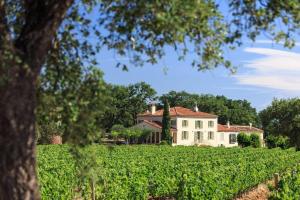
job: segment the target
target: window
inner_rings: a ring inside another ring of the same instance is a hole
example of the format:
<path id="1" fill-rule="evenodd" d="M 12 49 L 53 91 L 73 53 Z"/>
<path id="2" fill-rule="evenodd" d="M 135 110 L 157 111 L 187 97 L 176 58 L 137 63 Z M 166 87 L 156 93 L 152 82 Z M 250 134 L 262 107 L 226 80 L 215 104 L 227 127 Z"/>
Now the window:
<path id="1" fill-rule="evenodd" d="M 214 121 L 208 121 L 208 127 L 210 128 L 214 127 Z"/>
<path id="2" fill-rule="evenodd" d="M 236 134 L 230 134 L 229 137 L 229 143 L 231 144 L 235 144 L 237 142 L 237 138 Z"/>
<path id="3" fill-rule="evenodd" d="M 208 140 L 213 140 L 214 138 L 214 132 L 210 131 L 208 133 Z"/>
<path id="4" fill-rule="evenodd" d="M 172 119 L 171 121 L 171 125 L 172 127 L 176 127 L 176 119 Z"/>
<path id="5" fill-rule="evenodd" d="M 220 141 L 224 141 L 224 133 L 220 133 Z"/>
<path id="6" fill-rule="evenodd" d="M 203 122 L 200 120 L 196 120 L 195 123 L 195 129 L 199 129 L 203 128 Z"/>
<path id="7" fill-rule="evenodd" d="M 188 140 L 188 131 L 182 131 L 182 140 Z"/>
<path id="8" fill-rule="evenodd" d="M 177 132 L 173 132 L 172 142 L 175 144 L 177 143 Z"/>
<path id="9" fill-rule="evenodd" d="M 182 120 L 182 127 L 187 127 L 188 125 L 188 120 Z"/>
<path id="10" fill-rule="evenodd" d="M 203 142 L 203 132 L 199 131 L 196 131 L 195 134 L 195 141 L 198 142 Z"/>

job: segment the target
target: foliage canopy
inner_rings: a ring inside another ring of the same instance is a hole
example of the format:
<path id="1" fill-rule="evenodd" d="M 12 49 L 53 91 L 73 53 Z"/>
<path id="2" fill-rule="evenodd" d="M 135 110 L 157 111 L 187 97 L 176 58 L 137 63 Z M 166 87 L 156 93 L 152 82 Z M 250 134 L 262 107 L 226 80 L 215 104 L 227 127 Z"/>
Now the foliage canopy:
<path id="1" fill-rule="evenodd" d="M 291 144 L 296 146 L 296 147 L 300 148 L 300 98 L 293 98 L 291 99 L 274 99 L 270 106 L 260 112 L 259 115 L 261 119 L 263 127 L 267 135 L 277 135 L 289 136 Z"/>

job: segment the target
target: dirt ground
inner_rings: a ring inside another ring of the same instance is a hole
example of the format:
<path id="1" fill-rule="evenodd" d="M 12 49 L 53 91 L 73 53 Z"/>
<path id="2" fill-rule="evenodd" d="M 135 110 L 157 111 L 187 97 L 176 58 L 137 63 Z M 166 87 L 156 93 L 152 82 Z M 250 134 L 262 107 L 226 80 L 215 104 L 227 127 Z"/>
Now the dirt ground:
<path id="1" fill-rule="evenodd" d="M 236 198 L 233 200 L 267 200 L 270 192 L 268 188 L 267 184 L 263 183 L 261 184 L 260 184 L 254 188 L 240 195 Z M 151 197 L 148 199 L 153 200 L 174 200 L 174 198 L 155 198 Z"/>
<path id="2" fill-rule="evenodd" d="M 239 195 L 235 198 L 232 200 L 268 200 L 268 198 L 270 191 L 267 185 L 273 185 L 274 187 L 274 180 L 270 180 L 265 183 L 262 183 L 246 192 Z M 147 200 L 175 200 L 175 198 L 161 197 L 149 197 L 149 199 Z"/>
<path id="3" fill-rule="evenodd" d="M 253 189 L 241 195 L 237 198 L 233 199 L 236 200 L 267 200 L 270 192 L 266 184 L 261 184 L 259 185 Z"/>
<path id="4" fill-rule="evenodd" d="M 270 193 L 270 191 L 267 185 L 270 185 L 275 186 L 273 178 L 272 180 L 267 181 L 266 183 L 262 183 L 248 191 L 240 195 L 236 198 L 233 200 L 267 200 Z"/>

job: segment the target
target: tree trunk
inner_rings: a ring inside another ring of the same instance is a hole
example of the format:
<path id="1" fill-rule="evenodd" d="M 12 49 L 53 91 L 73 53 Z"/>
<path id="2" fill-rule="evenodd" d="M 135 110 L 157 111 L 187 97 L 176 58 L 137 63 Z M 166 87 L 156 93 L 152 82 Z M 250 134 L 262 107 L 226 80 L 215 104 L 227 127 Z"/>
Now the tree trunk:
<path id="1" fill-rule="evenodd" d="M 0 0 L 0 200 L 27 200 L 40 199 L 36 175 L 35 128 L 35 113 L 36 98 L 35 94 L 36 88 L 36 81 L 42 67 L 51 48 L 54 36 L 63 20 L 68 9 L 72 5 L 73 0 L 30 1 L 25 1 L 24 6 L 24 24 L 21 28 L 20 34 L 13 34 L 6 20 L 6 3 Z M 16 38 L 9 36 L 18 36 Z"/>
<path id="2" fill-rule="evenodd" d="M 12 34 L 6 19 L 6 3 L 0 0 L 0 200 L 21 200 L 40 199 L 36 175 L 35 114 L 36 97 L 35 93 L 37 77 L 52 45 L 53 38 L 65 16 L 68 9 L 72 4 L 73 0 L 30 1 L 25 1 L 24 6 L 24 24 L 21 28 L 20 34 Z M 18 36 L 17 38 L 9 37 L 11 36 Z"/>
<path id="3" fill-rule="evenodd" d="M 40 199 L 39 195 L 39 191 L 36 174 L 36 156 L 35 133 L 35 118 L 34 111 L 36 102 L 35 93 L 35 78 L 24 70 L 20 70 L 20 73 L 16 73 L 15 77 L 8 80 L 8 83 L 0 85 L 0 165 L 0 200 L 6 200 L 4 199 L 14 200 L 21 199 L 23 200 Z M 17 67 L 14 69 L 19 69 L 22 67 Z"/>

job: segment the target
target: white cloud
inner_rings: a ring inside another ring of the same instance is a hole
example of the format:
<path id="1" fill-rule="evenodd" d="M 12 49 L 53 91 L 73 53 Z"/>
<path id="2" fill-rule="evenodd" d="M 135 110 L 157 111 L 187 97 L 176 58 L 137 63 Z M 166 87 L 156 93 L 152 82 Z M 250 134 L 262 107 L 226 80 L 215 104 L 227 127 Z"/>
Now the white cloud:
<path id="1" fill-rule="evenodd" d="M 268 48 L 247 48 L 243 50 L 249 53 L 253 53 L 261 55 L 263 57 L 246 62 L 244 66 L 248 69 L 246 73 L 240 75 L 236 75 L 239 84 L 244 85 L 248 85 L 260 87 L 269 88 L 290 92 L 300 92 L 300 54 L 292 52 L 286 51 L 276 50 Z"/>
<path id="2" fill-rule="evenodd" d="M 278 44 L 282 45 L 285 43 L 281 41 L 282 42 L 275 43 L 277 42 L 270 40 L 257 40 L 253 43 L 260 44 Z M 295 45 L 296 46 L 300 46 L 300 42 L 296 42 Z"/>
<path id="3" fill-rule="evenodd" d="M 246 67 L 252 68 L 263 72 L 268 72 L 278 70 L 284 71 L 285 72 L 293 70 L 294 71 L 300 71 L 300 66 L 299 64 L 300 54 L 286 51 L 277 50 L 266 48 L 247 48 L 243 51 L 247 52 L 263 55 L 265 56 L 262 58 L 256 59 L 246 64 Z"/>

